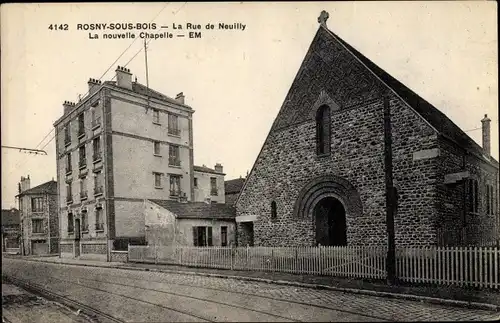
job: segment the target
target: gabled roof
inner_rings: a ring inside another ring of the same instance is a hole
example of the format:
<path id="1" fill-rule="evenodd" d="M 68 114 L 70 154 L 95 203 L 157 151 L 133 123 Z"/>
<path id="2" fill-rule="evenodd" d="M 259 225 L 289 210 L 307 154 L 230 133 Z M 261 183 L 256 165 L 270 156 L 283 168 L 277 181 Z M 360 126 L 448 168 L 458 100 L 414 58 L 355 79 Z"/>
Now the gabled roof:
<path id="1" fill-rule="evenodd" d="M 1 218 L 1 224 L 2 226 L 6 226 L 19 225 L 20 223 L 20 217 L 19 210 L 18 210 L 14 208 L 10 209 L 2 209 Z"/>
<path id="2" fill-rule="evenodd" d="M 194 171 L 207 173 L 211 173 L 215 174 L 224 175 L 224 173 L 218 172 L 215 170 L 211 168 L 204 166 L 198 166 L 194 165 L 193 167 Z"/>
<path id="3" fill-rule="evenodd" d="M 221 219 L 230 220 L 234 219 L 236 215 L 234 207 L 226 204 L 217 203 L 191 202 L 183 203 L 170 200 L 150 200 L 150 201 L 167 210 L 175 214 L 177 218 L 182 219 L 182 218 L 191 219 Z"/>
<path id="4" fill-rule="evenodd" d="M 17 196 L 32 194 L 57 194 L 57 182 L 53 180 L 51 180 L 51 181 L 44 183 L 32 188 L 18 194 Z"/>
<path id="5" fill-rule="evenodd" d="M 476 152 L 483 159 L 488 162 L 491 162 L 482 156 L 487 154 L 480 145 L 479 145 L 451 120 L 444 114 L 435 107 L 385 71 L 370 60 L 334 33 L 326 28 L 324 29 L 329 35 L 339 41 L 344 46 L 371 71 L 391 89 L 398 95 L 442 135 L 458 144 L 460 146 L 470 151 Z M 495 161 L 493 157 L 490 156 L 491 160 Z"/>
<path id="6" fill-rule="evenodd" d="M 243 178 L 236 178 L 238 179 L 234 179 L 226 181 L 225 182 L 225 194 L 235 194 L 240 192 L 242 188 L 245 181 L 245 179 Z"/>
<path id="7" fill-rule="evenodd" d="M 339 109 L 353 107 L 364 102 L 380 100 L 388 88 L 398 96 L 439 134 L 474 154 L 493 167 L 498 168 L 498 162 L 491 156 L 487 156 L 486 152 L 470 137 L 447 117 L 436 108 L 386 72 L 339 37 L 325 27 L 320 25 L 315 35 L 278 113 L 255 161 L 248 177 L 252 175 L 264 149 L 274 133 L 308 122 L 313 118 L 311 107 L 317 102 L 323 91 L 337 104 Z M 241 190 L 246 188 L 247 180 Z"/>
<path id="8" fill-rule="evenodd" d="M 192 109 L 190 107 L 170 97 L 152 89 L 138 82 L 132 82 L 132 91 L 138 94 L 151 97 L 159 100 L 169 102 L 175 104 L 184 106 L 190 109 Z M 117 88 L 122 89 L 124 88 L 119 87 L 116 85 L 116 81 L 106 81 L 103 83 Z"/>

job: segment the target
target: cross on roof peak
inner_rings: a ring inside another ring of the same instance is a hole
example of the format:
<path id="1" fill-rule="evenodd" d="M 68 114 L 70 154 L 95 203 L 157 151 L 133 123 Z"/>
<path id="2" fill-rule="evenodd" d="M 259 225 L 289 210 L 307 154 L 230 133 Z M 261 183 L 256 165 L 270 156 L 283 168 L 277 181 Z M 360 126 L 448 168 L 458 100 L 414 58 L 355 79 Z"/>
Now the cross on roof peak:
<path id="1" fill-rule="evenodd" d="M 327 21 L 329 17 L 329 13 L 327 11 L 323 10 L 322 12 L 321 10 L 320 16 L 318 18 L 318 24 L 319 22 L 321 26 L 326 27 L 326 21 Z"/>

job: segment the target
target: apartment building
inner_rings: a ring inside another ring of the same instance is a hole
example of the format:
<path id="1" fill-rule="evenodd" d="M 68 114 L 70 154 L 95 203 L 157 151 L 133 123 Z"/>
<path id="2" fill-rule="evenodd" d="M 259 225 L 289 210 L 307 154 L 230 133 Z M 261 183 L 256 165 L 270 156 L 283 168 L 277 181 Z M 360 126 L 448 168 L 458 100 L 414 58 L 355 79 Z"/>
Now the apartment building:
<path id="1" fill-rule="evenodd" d="M 193 109 L 184 103 L 184 94 L 180 93 L 173 99 L 132 80 L 131 71 L 119 66 L 116 70 L 116 81 L 101 82 L 90 78 L 88 84 L 89 93 L 78 103 L 64 102 L 64 115 L 54 123 L 56 132 L 58 183 L 61 237 L 61 256 L 105 260 L 111 260 L 111 250 L 135 240 L 144 238 L 145 228 L 143 205 L 145 199 L 166 200 L 184 202 L 204 201 L 213 196 L 216 202 L 224 202 L 224 176 L 221 165 L 216 165 L 217 170 L 204 167 L 196 169 L 193 163 Z M 213 186 L 206 189 L 198 185 L 205 183 L 205 178 L 209 178 L 208 183 Z"/>
<path id="2" fill-rule="evenodd" d="M 26 177 L 22 176 L 19 185 L 19 193 L 17 196 L 19 203 L 20 220 L 21 242 L 21 253 L 24 255 L 34 255 L 57 254 L 59 251 L 59 224 L 57 198 L 57 185 L 56 181 L 52 180 L 32 188 L 30 186 L 30 180 L 29 176 Z"/>

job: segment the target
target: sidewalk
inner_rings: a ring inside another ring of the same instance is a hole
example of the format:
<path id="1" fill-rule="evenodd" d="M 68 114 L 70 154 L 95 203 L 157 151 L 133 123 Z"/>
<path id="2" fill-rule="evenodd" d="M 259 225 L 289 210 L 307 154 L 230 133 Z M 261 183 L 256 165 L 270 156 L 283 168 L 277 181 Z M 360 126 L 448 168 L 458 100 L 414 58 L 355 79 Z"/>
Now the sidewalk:
<path id="1" fill-rule="evenodd" d="M 376 296 L 395 298 L 399 298 L 465 307 L 466 306 L 500 311 L 500 291 L 486 290 L 480 290 L 455 286 L 427 286 L 407 285 L 389 286 L 382 281 L 352 279 L 328 276 L 298 275 L 285 273 L 229 270 L 187 267 L 171 265 L 167 265 L 136 263 L 105 262 L 54 257 L 30 257 L 8 256 L 12 258 L 73 265 L 115 268 L 134 270 L 139 270 L 189 274 L 240 279 L 290 285 L 313 288 L 325 289 Z"/>

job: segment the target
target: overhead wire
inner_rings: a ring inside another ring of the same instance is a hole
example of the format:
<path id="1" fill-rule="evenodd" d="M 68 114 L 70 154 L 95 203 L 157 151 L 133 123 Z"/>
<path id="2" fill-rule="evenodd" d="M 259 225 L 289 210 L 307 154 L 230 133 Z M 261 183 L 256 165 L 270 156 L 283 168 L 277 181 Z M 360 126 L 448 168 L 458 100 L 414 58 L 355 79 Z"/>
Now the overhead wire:
<path id="1" fill-rule="evenodd" d="M 98 80 L 100 81 L 109 71 L 124 54 L 129 50 L 138 38 L 135 38 L 131 43 L 118 57 L 106 70 L 101 76 Z M 35 148 L 36 150 L 40 146 L 45 139 L 51 135 L 51 133 L 56 131 L 53 127 L 45 137 L 39 142 Z M 149 23 L 153 22 L 164 10 L 170 2 L 167 2 L 157 14 L 151 19 Z M 17 164 L 9 173 L 10 174 L 16 169 L 25 165 L 27 161 L 26 159 L 25 161 Z M 42 150 L 50 144 L 55 137 L 55 132 L 50 140 L 40 149 Z M 125 65 L 124 67 L 128 65 L 142 50 L 142 49 L 134 55 Z M 79 97 L 79 99 L 86 97 L 90 92 L 90 88 L 84 95 Z M 182 9 L 187 3 L 186 1 L 174 14 L 174 15 Z M 115 75 L 112 80 L 117 76 Z M 149 43 L 152 39 L 147 42 Z"/>

